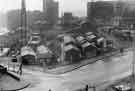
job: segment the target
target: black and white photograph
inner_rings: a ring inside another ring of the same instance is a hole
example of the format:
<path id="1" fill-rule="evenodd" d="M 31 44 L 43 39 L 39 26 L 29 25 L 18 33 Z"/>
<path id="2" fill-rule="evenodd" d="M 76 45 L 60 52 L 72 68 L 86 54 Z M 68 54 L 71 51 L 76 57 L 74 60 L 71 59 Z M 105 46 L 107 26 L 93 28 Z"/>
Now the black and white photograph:
<path id="1" fill-rule="evenodd" d="M 0 91 L 135 91 L 135 0 L 0 0 Z"/>

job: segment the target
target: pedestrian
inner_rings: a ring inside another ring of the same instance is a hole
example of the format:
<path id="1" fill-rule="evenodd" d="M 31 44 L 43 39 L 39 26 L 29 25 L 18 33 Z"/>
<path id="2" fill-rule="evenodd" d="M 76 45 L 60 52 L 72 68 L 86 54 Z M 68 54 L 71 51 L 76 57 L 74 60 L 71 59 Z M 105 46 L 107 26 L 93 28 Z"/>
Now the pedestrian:
<path id="1" fill-rule="evenodd" d="M 23 67 L 22 59 L 21 55 L 18 55 L 18 59 L 20 64 L 18 71 L 19 74 L 22 75 L 22 65 Z"/>
<path id="2" fill-rule="evenodd" d="M 19 68 L 19 74 L 22 75 L 22 65 L 23 65 L 21 61 Z"/>
<path id="3" fill-rule="evenodd" d="M 4 91 L 2 87 L 0 90 L 0 91 Z"/>
<path id="4" fill-rule="evenodd" d="M 0 48 L 1 52 L 3 52 L 3 48 L 2 47 Z"/>
<path id="5" fill-rule="evenodd" d="M 89 89 L 88 85 L 86 85 L 85 90 L 86 91 L 88 91 L 88 87 Z"/>
<path id="6" fill-rule="evenodd" d="M 51 89 L 48 90 L 51 91 Z"/>
<path id="7" fill-rule="evenodd" d="M 124 50 L 122 47 L 120 50 L 121 55 L 122 53 L 123 55 Z"/>

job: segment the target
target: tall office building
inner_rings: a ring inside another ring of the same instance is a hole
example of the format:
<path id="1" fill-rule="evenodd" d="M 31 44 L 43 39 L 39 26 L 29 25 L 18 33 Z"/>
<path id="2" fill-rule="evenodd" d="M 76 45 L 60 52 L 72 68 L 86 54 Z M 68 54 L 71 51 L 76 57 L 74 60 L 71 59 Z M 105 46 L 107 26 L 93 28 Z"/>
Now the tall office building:
<path id="1" fill-rule="evenodd" d="M 73 18 L 73 16 L 71 12 L 65 12 L 62 18 L 62 24 L 67 26 L 72 24 Z"/>
<path id="2" fill-rule="evenodd" d="M 113 5 L 111 1 L 97 1 L 95 2 L 88 2 L 87 5 L 87 13 L 88 17 L 97 18 L 106 18 L 114 16 L 113 15 Z"/>
<path id="3" fill-rule="evenodd" d="M 92 19 L 92 8 L 94 8 L 94 4 L 93 6 L 94 2 L 95 1 L 90 1 L 92 2 L 87 2 L 87 19 L 90 20 Z"/>
<path id="4" fill-rule="evenodd" d="M 58 20 L 59 10 L 59 3 L 52 0 L 43 0 L 43 11 L 45 15 L 47 21 L 51 24 L 56 24 Z"/>
<path id="5" fill-rule="evenodd" d="M 88 20 L 95 19 L 99 21 L 97 22 L 105 22 L 109 24 L 109 23 L 115 25 L 119 25 L 121 20 L 122 20 L 122 18 L 124 14 L 126 7 L 127 6 L 126 3 L 120 0 L 118 1 L 102 1 L 88 2 L 87 5 L 87 14 Z"/>

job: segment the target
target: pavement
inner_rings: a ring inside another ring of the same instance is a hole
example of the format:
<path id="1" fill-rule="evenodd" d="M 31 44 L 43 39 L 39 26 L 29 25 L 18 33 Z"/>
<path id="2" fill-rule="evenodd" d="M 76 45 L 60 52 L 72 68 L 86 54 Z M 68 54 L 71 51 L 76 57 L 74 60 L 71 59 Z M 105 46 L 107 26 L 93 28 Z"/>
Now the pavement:
<path id="1" fill-rule="evenodd" d="M 127 49 L 125 53 L 121 54 L 114 52 L 114 56 L 110 56 L 110 54 L 106 54 L 108 55 L 108 57 L 100 58 L 95 61 L 92 62 L 90 58 L 88 61 L 83 61 L 84 64 L 81 66 L 74 66 L 78 68 L 74 68 L 74 69 L 70 66 L 65 66 L 61 68 L 57 68 L 52 70 L 52 72 L 46 72 L 46 73 L 41 69 L 39 71 L 37 66 L 36 71 L 34 66 L 33 69 L 32 69 L 25 67 L 23 67 L 23 73 L 22 78 L 27 80 L 27 81 L 31 83 L 31 85 L 27 88 L 20 91 L 47 91 L 50 89 L 53 91 L 78 91 L 83 88 L 88 84 L 90 87 L 92 83 L 93 84 L 96 86 L 97 91 L 102 91 L 104 88 L 118 80 L 126 77 L 132 74 L 132 54 L 133 54 L 132 50 L 128 49 Z M 8 58 L 4 58 L 0 60 L 4 62 L 6 62 L 3 60 L 8 60 Z M 91 63 L 88 64 L 89 60 Z M 66 68 L 66 72 L 65 70 Z"/>
<path id="2" fill-rule="evenodd" d="M 8 71 L 5 73 L 0 72 L 0 90 L 3 91 L 14 91 L 18 90 L 23 89 L 29 86 L 31 84 L 29 82 L 21 78 L 19 78 L 21 77 L 12 72 Z"/>
<path id="3" fill-rule="evenodd" d="M 82 60 L 81 62 L 74 64 L 64 66 L 55 68 L 56 69 L 46 70 L 45 71 L 46 73 L 55 74 L 62 74 L 76 70 L 80 68 L 89 64 L 91 64 L 97 61 L 103 59 L 101 60 L 108 61 L 104 59 L 108 58 L 112 56 L 121 55 L 119 51 L 120 50 L 115 50 L 115 51 L 107 53 L 103 55 L 97 57 L 89 58 L 91 59 Z"/>
<path id="4" fill-rule="evenodd" d="M 31 85 L 27 88 L 21 91 L 49 91 L 50 88 L 53 91 L 81 91 L 79 90 L 83 88 L 88 84 L 90 87 L 93 83 L 95 85 L 97 90 L 95 91 L 103 91 L 104 88 L 109 85 L 120 79 L 124 78 L 132 74 L 132 57 L 133 52 L 132 51 L 128 51 L 121 56 L 116 56 L 110 57 L 107 59 L 108 61 L 99 60 L 93 63 L 94 64 L 89 64 L 73 71 L 62 74 L 52 74 L 44 73 L 40 71 L 38 71 L 27 69 L 24 68 L 22 77 L 26 79 L 31 82 Z"/>
<path id="5" fill-rule="evenodd" d="M 102 55 L 98 57 L 95 57 L 90 59 L 82 60 L 81 62 L 74 64 L 66 65 L 62 66 L 52 69 L 47 69 L 42 67 L 32 66 L 27 67 L 28 69 L 35 70 L 43 72 L 44 71 L 45 73 L 54 74 L 58 74 L 56 75 L 61 74 L 62 74 L 73 71 L 79 69 L 79 68 L 89 64 L 91 64 L 97 61 L 103 59 L 101 60 L 107 61 L 109 60 L 105 60 L 109 57 L 112 56 L 120 55 L 119 52 L 119 50 L 111 52 L 110 52 L 106 54 Z M 107 39 L 115 41 L 114 42 L 114 47 L 118 48 L 125 47 L 130 47 L 128 46 L 132 45 L 126 42 L 119 42 L 113 35 L 109 35 L 106 33 L 101 32 L 101 34 L 102 34 L 107 37 Z M 127 45 L 128 44 L 130 45 Z"/>
<path id="6" fill-rule="evenodd" d="M 39 67 L 33 67 L 35 66 L 29 67 L 23 67 L 23 74 L 21 77 L 31 83 L 29 87 L 22 90 L 20 91 L 49 91 L 50 88 L 53 91 L 78 91 L 81 89 L 82 89 L 88 84 L 89 86 L 94 85 L 96 86 L 97 91 L 102 91 L 104 88 L 118 80 L 127 77 L 132 74 L 132 64 L 133 52 L 130 50 L 129 50 L 123 54 L 122 55 L 116 52 L 113 53 L 114 56 L 107 54 L 105 58 L 105 55 L 96 59 L 90 59 L 82 61 L 82 63 L 81 64 L 73 65 L 69 65 L 62 67 L 46 71 L 47 72 L 43 72 L 43 69 Z M 6 62 L 4 61 L 11 59 L 9 58 L 0 58 L 0 62 Z M 8 81 L 7 79 L 5 84 L 9 82 Z M 18 83 L 16 83 L 12 85 L 16 85 Z"/>
<path id="7" fill-rule="evenodd" d="M 33 65 L 23 66 L 23 68 L 26 68 L 32 70 L 43 72 L 50 74 L 58 75 L 66 73 L 71 72 L 80 68 L 89 64 L 92 64 L 97 61 L 103 59 L 101 60 L 108 61 L 106 59 L 113 56 L 121 56 L 120 51 L 118 50 L 114 50 L 114 51 L 107 53 L 106 53 L 103 55 L 101 55 L 97 57 L 95 57 L 88 59 L 83 60 L 77 63 L 67 65 L 56 67 L 58 68 L 49 69 L 41 67 L 43 66 L 39 66 Z"/>

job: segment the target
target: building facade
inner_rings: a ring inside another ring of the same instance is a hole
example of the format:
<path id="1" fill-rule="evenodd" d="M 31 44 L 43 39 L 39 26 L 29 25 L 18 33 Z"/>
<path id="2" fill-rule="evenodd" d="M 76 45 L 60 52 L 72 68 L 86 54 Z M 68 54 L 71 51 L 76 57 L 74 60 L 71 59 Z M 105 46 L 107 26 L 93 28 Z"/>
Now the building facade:
<path id="1" fill-rule="evenodd" d="M 73 16 L 71 12 L 65 12 L 63 15 L 62 20 L 62 24 L 66 26 L 71 26 L 73 20 Z"/>
<path id="2" fill-rule="evenodd" d="M 122 15 L 123 17 L 123 13 L 125 8 L 125 4 L 124 2 L 112 1 L 97 1 L 95 2 L 88 2 L 87 5 L 87 16 L 88 20 L 89 20 L 93 19 L 101 25 L 101 24 L 105 25 L 107 24 L 112 25 L 114 24 L 117 25 L 115 24 L 119 25 L 119 20 L 120 22 Z"/>
<path id="3" fill-rule="evenodd" d="M 43 0 L 43 11 L 45 15 L 46 20 L 51 24 L 56 24 L 58 20 L 59 14 L 59 3 L 52 0 Z"/>

